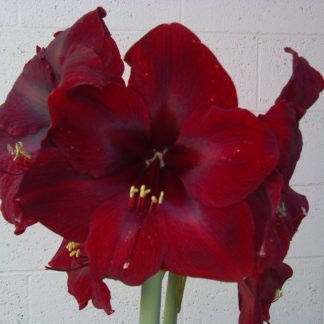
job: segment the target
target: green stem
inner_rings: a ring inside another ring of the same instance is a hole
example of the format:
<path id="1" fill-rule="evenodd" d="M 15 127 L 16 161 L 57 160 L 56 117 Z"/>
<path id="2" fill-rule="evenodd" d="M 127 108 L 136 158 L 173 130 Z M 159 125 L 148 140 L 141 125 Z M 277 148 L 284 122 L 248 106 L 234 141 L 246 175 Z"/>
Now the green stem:
<path id="1" fill-rule="evenodd" d="M 176 324 L 177 322 L 177 313 L 178 315 L 177 308 L 176 292 L 177 284 L 177 275 L 173 273 L 169 272 L 166 296 L 164 310 L 164 315 L 163 324 Z"/>
<path id="2" fill-rule="evenodd" d="M 164 273 L 163 271 L 160 271 L 147 280 L 142 284 L 141 291 L 140 313 L 139 324 L 159 324 L 160 320 L 161 293 L 162 281 Z"/>

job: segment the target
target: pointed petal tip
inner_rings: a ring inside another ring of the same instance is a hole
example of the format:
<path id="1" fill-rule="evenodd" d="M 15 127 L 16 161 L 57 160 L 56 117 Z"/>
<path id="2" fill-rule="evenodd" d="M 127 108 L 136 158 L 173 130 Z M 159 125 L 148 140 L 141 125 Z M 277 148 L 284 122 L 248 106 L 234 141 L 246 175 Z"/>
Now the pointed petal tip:
<path id="1" fill-rule="evenodd" d="M 289 53 L 293 55 L 298 55 L 296 51 L 295 51 L 291 48 L 289 47 L 285 47 L 284 50 L 286 53 Z"/>
<path id="2" fill-rule="evenodd" d="M 79 309 L 80 311 L 84 309 L 88 304 L 88 302 L 84 302 L 86 303 L 79 304 Z"/>

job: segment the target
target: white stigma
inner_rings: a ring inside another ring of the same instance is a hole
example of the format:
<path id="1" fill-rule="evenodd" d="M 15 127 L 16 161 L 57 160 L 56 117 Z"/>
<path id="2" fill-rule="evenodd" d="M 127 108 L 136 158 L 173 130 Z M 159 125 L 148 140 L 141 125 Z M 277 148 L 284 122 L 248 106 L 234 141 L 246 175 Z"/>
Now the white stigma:
<path id="1" fill-rule="evenodd" d="M 162 168 L 166 165 L 165 164 L 163 157 L 167 150 L 168 149 L 164 149 L 163 152 L 155 151 L 154 150 L 154 154 L 152 158 L 146 160 L 145 162 L 146 166 L 149 166 L 156 160 L 154 159 L 158 159 L 160 163 L 160 168 Z"/>

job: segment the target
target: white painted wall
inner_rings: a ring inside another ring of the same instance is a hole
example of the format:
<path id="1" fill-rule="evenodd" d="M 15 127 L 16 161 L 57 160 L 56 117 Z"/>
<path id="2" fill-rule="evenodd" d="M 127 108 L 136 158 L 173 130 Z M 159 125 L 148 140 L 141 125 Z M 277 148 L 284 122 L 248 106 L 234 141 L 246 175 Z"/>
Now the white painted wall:
<path id="1" fill-rule="evenodd" d="M 46 46 L 54 31 L 67 27 L 83 14 L 99 5 L 107 8 L 108 14 L 105 20 L 123 54 L 131 44 L 155 25 L 165 22 L 180 21 L 196 32 L 213 51 L 231 75 L 237 87 L 241 105 L 256 112 L 267 110 L 289 77 L 291 69 L 291 57 L 283 52 L 283 46 L 291 46 L 304 56 L 324 75 L 324 0 L 316 0 L 124 0 L 0 0 L 0 98 L 2 102 L 25 63 L 33 55 L 36 44 Z M 109 317 L 89 305 L 86 310 L 79 312 L 76 302 L 67 292 L 65 274 L 42 271 L 44 266 L 54 253 L 59 243 L 59 238 L 40 226 L 31 227 L 23 236 L 16 237 L 12 234 L 13 228 L 0 219 L 0 324 L 32 323 L 36 324 L 137 323 L 139 303 L 139 287 L 128 287 L 118 282 L 109 281 L 115 313 Z M 307 115 L 301 125 L 304 136 L 304 151 L 293 180 L 298 190 L 308 196 L 310 203 L 310 212 L 295 236 L 287 262 L 294 267 L 295 275 L 284 287 L 284 297 L 272 306 L 272 324 L 323 324 L 324 215 L 324 94 L 322 97 Z M 238 315 L 236 289 L 235 285 L 194 279 L 189 281 L 185 292 L 183 309 L 178 323 L 236 323 Z"/>

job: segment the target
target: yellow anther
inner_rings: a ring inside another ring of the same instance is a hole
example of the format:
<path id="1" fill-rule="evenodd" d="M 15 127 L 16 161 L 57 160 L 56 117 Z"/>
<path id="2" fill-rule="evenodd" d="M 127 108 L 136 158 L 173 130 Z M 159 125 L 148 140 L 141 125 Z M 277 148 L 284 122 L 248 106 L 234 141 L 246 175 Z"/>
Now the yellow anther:
<path id="1" fill-rule="evenodd" d="M 139 190 L 133 185 L 130 187 L 129 196 L 131 198 L 133 198 L 135 196 L 135 192 L 136 194 Z"/>
<path id="2" fill-rule="evenodd" d="M 146 189 L 146 186 L 144 185 L 143 184 L 140 188 L 140 196 L 141 198 L 145 198 L 146 195 L 152 191 L 150 189 Z"/>
<path id="3" fill-rule="evenodd" d="M 278 289 L 275 291 L 275 295 L 273 301 L 274 302 L 281 298 L 283 295 L 283 294 L 282 290 Z"/>
<path id="4" fill-rule="evenodd" d="M 70 257 L 74 257 L 78 258 L 80 255 L 80 249 L 76 249 L 78 250 L 74 250 L 71 252 L 69 254 Z"/>
<path id="5" fill-rule="evenodd" d="M 67 251 L 68 249 L 69 255 L 70 257 L 74 257 L 78 258 L 80 255 L 80 249 L 77 249 L 77 248 L 80 244 L 76 242 L 70 241 L 66 246 Z"/>
<path id="6" fill-rule="evenodd" d="M 66 245 L 66 249 L 70 252 L 76 249 L 80 244 L 76 242 L 71 241 Z"/>
<path id="7" fill-rule="evenodd" d="M 158 203 L 158 198 L 157 200 L 156 196 L 152 195 L 154 196 L 151 196 L 151 203 L 154 204 Z"/>
<path id="8" fill-rule="evenodd" d="M 276 212 L 280 214 L 282 216 L 286 216 L 286 207 L 284 202 L 282 202 L 281 205 L 278 206 Z"/>
<path id="9" fill-rule="evenodd" d="M 28 159 L 31 159 L 31 155 L 23 149 L 23 143 L 19 141 L 19 142 L 16 143 L 14 147 L 13 147 L 9 144 L 7 144 L 7 149 L 12 156 L 13 156 L 13 160 L 15 161 L 21 156 L 22 156 Z"/>
<path id="10" fill-rule="evenodd" d="M 158 203 L 161 204 L 162 204 L 164 197 L 164 191 L 161 191 L 159 196 Z"/>

